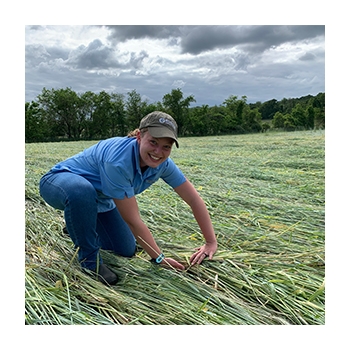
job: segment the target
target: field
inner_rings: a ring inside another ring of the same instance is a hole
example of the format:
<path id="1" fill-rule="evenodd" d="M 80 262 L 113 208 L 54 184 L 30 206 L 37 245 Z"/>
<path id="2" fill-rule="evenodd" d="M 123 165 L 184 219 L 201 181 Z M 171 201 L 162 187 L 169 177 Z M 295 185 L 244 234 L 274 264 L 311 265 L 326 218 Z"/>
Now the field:
<path id="1" fill-rule="evenodd" d="M 161 268 L 150 263 L 148 256 L 140 248 L 132 259 L 124 258 L 102 251 L 103 260 L 120 276 L 120 282 L 114 287 L 107 287 L 85 275 L 81 270 L 70 238 L 61 233 L 64 226 L 63 213 L 46 205 L 39 195 L 38 184 L 41 176 L 54 164 L 92 145 L 97 141 L 26 144 L 26 156 L 25 313 L 25 324 L 53 325 L 66 324 L 204 325 L 325 324 L 325 131 L 302 131 L 297 132 L 194 138 L 180 139 L 180 149 L 174 149 L 171 157 L 197 189 L 207 205 L 218 240 L 218 251 L 212 261 L 205 260 L 202 265 L 191 267 L 182 272 Z M 187 265 L 194 248 L 203 244 L 202 236 L 190 210 L 164 182 L 160 181 L 138 196 L 141 216 L 152 232 L 158 244 L 166 256 L 172 257 Z"/>

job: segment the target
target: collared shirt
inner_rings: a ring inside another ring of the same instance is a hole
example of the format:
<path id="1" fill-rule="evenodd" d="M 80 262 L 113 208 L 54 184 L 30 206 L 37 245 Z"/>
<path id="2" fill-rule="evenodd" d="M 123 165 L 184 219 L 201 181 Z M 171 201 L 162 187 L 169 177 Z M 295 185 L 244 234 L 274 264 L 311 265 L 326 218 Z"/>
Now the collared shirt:
<path id="1" fill-rule="evenodd" d="M 103 212 L 111 210 L 116 206 L 112 198 L 119 199 L 129 198 L 144 191 L 160 178 L 174 188 L 180 185 L 187 180 L 181 171 L 170 158 L 155 168 L 148 167 L 146 171 L 142 173 L 139 163 L 139 145 L 136 138 L 120 137 L 114 137 L 100 142 L 88 148 L 76 155 L 55 165 L 50 171 L 55 172 L 68 171 L 83 176 L 93 185 L 97 192 L 98 196 L 98 212 Z"/>

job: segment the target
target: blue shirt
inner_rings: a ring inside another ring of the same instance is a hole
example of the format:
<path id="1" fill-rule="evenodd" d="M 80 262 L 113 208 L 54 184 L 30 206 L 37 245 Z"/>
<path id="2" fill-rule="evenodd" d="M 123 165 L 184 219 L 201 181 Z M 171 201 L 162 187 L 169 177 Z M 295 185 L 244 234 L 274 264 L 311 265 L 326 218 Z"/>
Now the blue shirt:
<path id="1" fill-rule="evenodd" d="M 160 178 L 174 188 L 180 185 L 187 180 L 181 171 L 170 158 L 155 168 L 148 167 L 146 171 L 142 174 L 139 162 L 139 145 L 136 138 L 120 137 L 114 137 L 100 142 L 72 157 L 55 165 L 50 171 L 55 172 L 68 171 L 83 176 L 93 185 L 97 192 L 98 196 L 98 212 L 104 212 L 113 209 L 115 205 L 113 198 L 120 199 L 129 198 L 144 191 Z"/>

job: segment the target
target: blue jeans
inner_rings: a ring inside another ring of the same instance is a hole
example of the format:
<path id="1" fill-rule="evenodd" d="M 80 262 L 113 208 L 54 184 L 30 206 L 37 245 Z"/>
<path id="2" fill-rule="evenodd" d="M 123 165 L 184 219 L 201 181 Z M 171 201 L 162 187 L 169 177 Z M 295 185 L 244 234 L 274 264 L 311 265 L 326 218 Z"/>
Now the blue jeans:
<path id="1" fill-rule="evenodd" d="M 64 210 L 64 216 L 68 232 L 76 247 L 79 247 L 78 257 L 82 267 L 89 269 L 95 269 L 97 265 L 97 259 L 99 259 L 99 265 L 103 263 L 98 249 L 110 250 L 119 255 L 129 257 L 134 255 L 136 246 L 135 239 L 130 229 L 116 208 L 108 212 L 98 213 L 97 208 L 97 194 L 95 189 L 91 183 L 82 176 L 68 172 L 53 173 L 50 171 L 41 178 L 40 183 L 40 193 L 44 200 L 51 206 L 57 209 Z"/>

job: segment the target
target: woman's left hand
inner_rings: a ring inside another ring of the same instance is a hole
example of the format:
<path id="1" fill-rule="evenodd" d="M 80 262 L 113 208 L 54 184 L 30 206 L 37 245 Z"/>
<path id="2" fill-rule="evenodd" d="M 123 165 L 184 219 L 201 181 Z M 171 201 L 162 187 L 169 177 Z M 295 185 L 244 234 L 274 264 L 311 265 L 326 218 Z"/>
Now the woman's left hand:
<path id="1" fill-rule="evenodd" d="M 206 257 L 209 257 L 209 260 L 211 260 L 213 256 L 217 249 L 217 242 L 215 241 L 216 242 L 207 243 L 201 247 L 195 249 L 198 251 L 192 255 L 190 259 L 191 266 L 192 265 L 194 265 L 196 263 L 200 264 Z"/>

